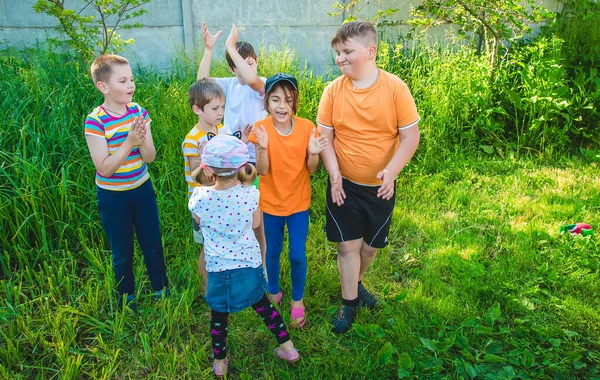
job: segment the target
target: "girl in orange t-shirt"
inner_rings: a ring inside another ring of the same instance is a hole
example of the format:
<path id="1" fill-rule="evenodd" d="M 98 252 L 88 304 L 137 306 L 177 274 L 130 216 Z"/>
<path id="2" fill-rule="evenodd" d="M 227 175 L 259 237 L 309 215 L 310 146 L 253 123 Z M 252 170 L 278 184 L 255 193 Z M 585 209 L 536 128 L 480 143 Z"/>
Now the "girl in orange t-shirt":
<path id="1" fill-rule="evenodd" d="M 311 196 L 310 175 L 318 170 L 319 162 L 319 154 L 328 141 L 325 137 L 318 137 L 315 125 L 309 120 L 295 116 L 298 105 L 298 89 L 296 79 L 291 75 L 280 73 L 267 79 L 265 86 L 265 107 L 271 116 L 256 122 L 248 140 L 255 144 L 257 155 L 257 170 L 261 176 L 259 185 L 260 195 L 260 207 L 264 214 L 264 222 L 267 245 L 266 258 L 269 291 L 271 301 L 279 305 L 282 295 L 279 285 L 280 261 L 285 225 L 287 224 L 289 238 L 289 254 L 292 283 L 291 326 L 296 328 L 305 326 L 304 290 L 306 281 L 307 266 L 305 246 L 308 232 L 310 200 Z"/>

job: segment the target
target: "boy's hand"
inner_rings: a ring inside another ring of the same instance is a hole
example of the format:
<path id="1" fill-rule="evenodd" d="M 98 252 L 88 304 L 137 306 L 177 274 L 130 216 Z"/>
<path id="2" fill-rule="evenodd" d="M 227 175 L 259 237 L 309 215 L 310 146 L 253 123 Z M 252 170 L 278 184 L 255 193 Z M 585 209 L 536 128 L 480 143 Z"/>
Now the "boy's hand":
<path id="1" fill-rule="evenodd" d="M 316 130 L 317 129 L 313 128 L 309 142 L 308 149 L 309 154 L 319 154 L 324 148 L 328 143 L 328 139 L 324 136 L 316 137 Z"/>
<path id="2" fill-rule="evenodd" d="M 268 135 L 265 128 L 261 123 L 259 128 L 254 127 L 252 130 L 254 133 L 256 137 L 258 147 L 262 150 L 266 150 L 268 146 Z"/>
<path id="3" fill-rule="evenodd" d="M 209 32 L 205 22 L 203 20 L 202 25 L 202 33 L 204 41 L 205 47 L 207 49 L 208 49 L 212 50 L 215 46 L 218 39 L 222 33 L 222 30 L 220 30 L 214 35 Z"/>
<path id="4" fill-rule="evenodd" d="M 242 131 L 241 126 L 238 126 L 238 131 L 241 131 L 242 141 L 247 144 L 249 139 L 250 134 L 252 131 L 253 127 L 251 124 L 247 124 Z"/>
<path id="5" fill-rule="evenodd" d="M 342 186 L 342 175 L 339 172 L 332 174 L 330 174 L 329 177 L 331 187 L 331 191 L 332 201 L 338 206 L 343 205 L 346 197 L 345 193 Z"/>
<path id="6" fill-rule="evenodd" d="M 394 188 L 396 176 L 393 176 L 388 170 L 384 169 L 377 174 L 377 178 L 383 181 L 383 182 L 378 191 L 377 196 L 383 199 L 388 200 L 392 198 L 394 194 Z"/>
<path id="7" fill-rule="evenodd" d="M 234 23 L 233 25 L 232 23 L 232 27 L 229 35 L 226 41 L 225 45 L 226 49 L 235 49 L 237 41 L 238 41 L 238 30 Z"/>
<path id="8" fill-rule="evenodd" d="M 202 156 L 203 150 L 207 143 L 207 141 L 204 141 L 197 145 L 197 152 L 200 157 Z"/>
<path id="9" fill-rule="evenodd" d="M 144 142 L 147 130 L 143 116 L 140 115 L 134 119 L 131 126 L 127 136 L 126 141 L 134 148 L 140 146 Z"/>

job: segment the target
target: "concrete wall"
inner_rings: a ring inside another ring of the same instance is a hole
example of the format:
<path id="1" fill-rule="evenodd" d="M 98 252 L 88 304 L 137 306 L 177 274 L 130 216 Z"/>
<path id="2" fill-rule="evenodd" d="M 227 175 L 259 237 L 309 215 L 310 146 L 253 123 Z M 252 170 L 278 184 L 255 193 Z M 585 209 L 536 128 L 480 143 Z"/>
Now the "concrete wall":
<path id="1" fill-rule="evenodd" d="M 203 50 L 201 22 L 206 21 L 212 33 L 220 29 L 224 32 L 215 51 L 215 57 L 224 57 L 224 43 L 232 23 L 240 27 L 240 39 L 248 41 L 256 47 L 262 45 L 280 48 L 286 45 L 296 50 L 302 64 L 307 61 L 317 72 L 323 72 L 332 67 L 332 51 L 329 45 L 330 39 L 342 20 L 341 16 L 333 18 L 328 15 L 335 0 L 183 0 L 154 0 L 144 7 L 149 12 L 137 19 L 144 27 L 137 29 L 120 29 L 122 38 L 135 38 L 135 45 L 128 48 L 123 54 L 145 66 L 153 66 L 159 69 L 168 69 L 175 54 L 185 51 L 191 54 Z M 0 41 L 14 47 L 22 47 L 44 41 L 47 35 L 56 36 L 56 21 L 51 17 L 35 13 L 32 8 L 36 0 L 0 0 Z M 401 7 L 397 19 L 408 20 L 411 7 L 419 4 L 420 0 L 382 0 L 369 2 L 356 16 L 365 17 L 374 14 L 380 3 L 382 8 Z M 66 0 L 66 6 L 78 10 L 82 7 L 84 0 Z M 539 0 L 549 9 L 557 10 L 557 0 Z M 408 27 L 399 27 L 387 33 L 392 36 L 408 31 Z"/>

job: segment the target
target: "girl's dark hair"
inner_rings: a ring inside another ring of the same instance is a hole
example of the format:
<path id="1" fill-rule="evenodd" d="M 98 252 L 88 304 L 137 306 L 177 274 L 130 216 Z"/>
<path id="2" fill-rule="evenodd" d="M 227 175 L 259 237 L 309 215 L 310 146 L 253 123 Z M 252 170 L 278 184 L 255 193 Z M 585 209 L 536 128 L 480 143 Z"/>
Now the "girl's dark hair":
<path id="1" fill-rule="evenodd" d="M 269 91 L 265 93 L 264 100 L 264 105 L 266 110 L 268 110 L 268 104 L 269 98 L 273 92 L 279 88 L 282 88 L 286 96 L 286 99 L 283 101 L 287 101 L 287 97 L 291 97 L 292 99 L 291 103 L 288 103 L 292 109 L 294 115 L 298 109 L 299 99 L 299 95 L 298 91 L 289 81 L 282 81 L 275 83 Z"/>
<path id="2" fill-rule="evenodd" d="M 257 55 L 253 47 L 250 43 L 242 41 L 238 41 L 236 44 L 236 49 L 237 51 L 243 59 L 250 57 L 257 60 Z M 229 66 L 232 70 L 236 68 L 235 64 L 231 58 L 228 52 L 226 52 L 226 60 Z"/>

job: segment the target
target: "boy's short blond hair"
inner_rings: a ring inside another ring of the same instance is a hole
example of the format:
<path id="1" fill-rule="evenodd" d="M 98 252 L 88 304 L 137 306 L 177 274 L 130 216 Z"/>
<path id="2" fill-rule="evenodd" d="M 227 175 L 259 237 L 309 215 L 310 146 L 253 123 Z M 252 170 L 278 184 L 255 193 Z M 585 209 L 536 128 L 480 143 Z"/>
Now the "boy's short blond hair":
<path id="1" fill-rule="evenodd" d="M 105 54 L 96 58 L 93 62 L 91 66 L 91 73 L 92 79 L 94 83 L 101 82 L 108 82 L 109 78 L 112 73 L 112 67 L 116 65 L 129 65 L 129 61 L 125 58 L 121 56 L 112 54 Z"/>
<path id="2" fill-rule="evenodd" d="M 351 21 L 341 25 L 337 30 L 331 42 L 331 46 L 335 48 L 336 45 L 346 43 L 349 39 L 358 37 L 365 46 L 378 45 L 378 35 L 375 26 L 371 23 L 363 21 Z"/>
<path id="3" fill-rule="evenodd" d="M 202 110 L 204 110 L 204 106 L 209 103 L 216 98 L 224 99 L 225 95 L 223 90 L 219 84 L 212 78 L 204 78 L 197 81 L 191 85 L 188 91 L 188 98 L 190 107 L 197 106 Z"/>

